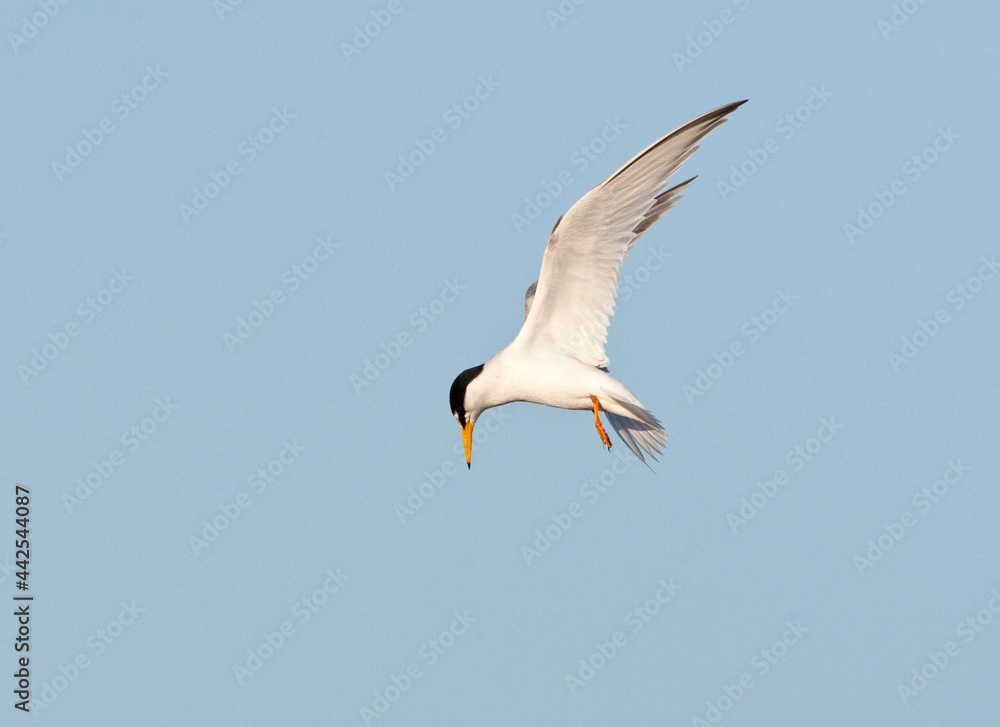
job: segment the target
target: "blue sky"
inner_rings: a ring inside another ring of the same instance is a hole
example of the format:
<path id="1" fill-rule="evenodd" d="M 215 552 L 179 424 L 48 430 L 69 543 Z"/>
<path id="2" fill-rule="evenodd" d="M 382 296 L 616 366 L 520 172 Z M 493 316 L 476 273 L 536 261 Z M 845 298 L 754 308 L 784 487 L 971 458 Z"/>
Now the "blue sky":
<path id="1" fill-rule="evenodd" d="M 4 134 L 0 231 L 4 488 L 0 588 L 15 596 L 14 483 L 30 490 L 31 703 L 39 724 L 352 725 L 995 724 L 1000 574 L 995 563 L 1000 382 L 1000 246 L 995 235 L 997 7 L 916 1 L 801 5 L 743 0 L 695 4 L 566 2 L 500 4 L 192 2 L 132 5 L 16 1 L 3 10 Z M 589 415 L 515 403 L 481 418 L 470 472 L 446 395 L 456 374 L 488 359 L 516 335 L 551 225 L 577 199 L 651 142 L 702 112 L 749 98 L 684 166 L 697 181 L 629 256 L 608 344 L 611 369 L 665 424 L 669 449 L 650 470 L 620 444 L 603 451 Z M 13 645 L 18 624 L 12 614 L 0 619 L 3 644 Z M 5 711 L 15 712 L 13 676 L 4 676 Z M 16 651 L 4 646 L 3 674 L 14 674 Z"/>

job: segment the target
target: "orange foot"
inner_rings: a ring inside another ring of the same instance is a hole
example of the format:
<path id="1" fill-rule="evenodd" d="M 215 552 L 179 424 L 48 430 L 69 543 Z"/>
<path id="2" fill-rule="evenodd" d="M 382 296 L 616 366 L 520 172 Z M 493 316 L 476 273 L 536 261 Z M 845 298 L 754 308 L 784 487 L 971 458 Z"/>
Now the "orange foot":
<path id="1" fill-rule="evenodd" d="M 600 408 L 598 399 L 594 396 L 590 396 L 594 408 L 595 424 L 601 439 L 603 445 L 610 450 L 612 446 L 611 442 L 600 420 L 599 415 Z"/>

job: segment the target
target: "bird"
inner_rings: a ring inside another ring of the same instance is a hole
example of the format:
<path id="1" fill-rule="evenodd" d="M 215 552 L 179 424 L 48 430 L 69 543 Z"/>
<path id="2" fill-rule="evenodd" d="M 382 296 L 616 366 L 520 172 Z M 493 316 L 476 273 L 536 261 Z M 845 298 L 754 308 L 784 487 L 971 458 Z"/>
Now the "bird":
<path id="1" fill-rule="evenodd" d="M 679 198 L 694 177 L 666 189 L 668 180 L 698 148 L 698 143 L 724 121 L 746 99 L 711 110 L 658 139 L 577 201 L 555 224 L 550 234 L 538 279 L 525 292 L 523 327 L 511 343 L 485 363 L 466 369 L 455 378 L 450 390 L 451 412 L 461 428 L 467 467 L 471 469 L 472 436 L 476 420 L 485 410 L 514 402 L 529 402 L 563 409 L 592 411 L 602 445 L 610 450 L 612 444 L 598 414 L 603 413 L 622 441 L 648 467 L 644 453 L 656 461 L 666 446 L 666 433 L 658 419 L 620 382 L 611 375 L 605 349 L 608 327 L 614 311 L 619 273 L 625 257 L 641 237 Z"/>

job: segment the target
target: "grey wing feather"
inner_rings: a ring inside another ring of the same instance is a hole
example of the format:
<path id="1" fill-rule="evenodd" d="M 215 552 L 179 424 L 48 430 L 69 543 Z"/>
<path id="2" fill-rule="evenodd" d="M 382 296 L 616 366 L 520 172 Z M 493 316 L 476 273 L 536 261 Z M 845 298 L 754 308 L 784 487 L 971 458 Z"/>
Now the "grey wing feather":
<path id="1" fill-rule="evenodd" d="M 537 281 L 536 281 L 530 285 L 525 294 L 524 307 L 524 311 L 525 319 L 527 319 L 532 303 L 534 299 L 537 287 Z"/>

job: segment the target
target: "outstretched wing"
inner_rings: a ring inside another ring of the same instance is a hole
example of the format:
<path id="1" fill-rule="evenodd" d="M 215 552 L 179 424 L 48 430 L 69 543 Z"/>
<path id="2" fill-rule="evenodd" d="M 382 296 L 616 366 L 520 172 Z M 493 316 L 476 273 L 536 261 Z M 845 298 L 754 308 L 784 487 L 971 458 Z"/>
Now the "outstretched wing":
<path id="1" fill-rule="evenodd" d="M 668 179 L 698 147 L 698 142 L 725 121 L 726 116 L 746 101 L 740 101 L 713 110 L 689 122 L 657 141 L 580 199 L 555 226 L 550 236 L 532 301 L 526 300 L 526 320 L 518 336 L 520 343 L 539 353 L 561 353 L 593 366 L 607 366 L 608 360 L 604 351 L 607 328 L 614 310 L 619 272 L 624 259 L 641 235 L 673 205 L 691 179 L 664 191 Z"/>

